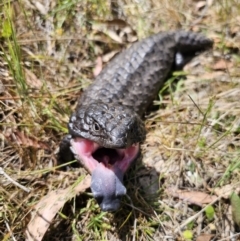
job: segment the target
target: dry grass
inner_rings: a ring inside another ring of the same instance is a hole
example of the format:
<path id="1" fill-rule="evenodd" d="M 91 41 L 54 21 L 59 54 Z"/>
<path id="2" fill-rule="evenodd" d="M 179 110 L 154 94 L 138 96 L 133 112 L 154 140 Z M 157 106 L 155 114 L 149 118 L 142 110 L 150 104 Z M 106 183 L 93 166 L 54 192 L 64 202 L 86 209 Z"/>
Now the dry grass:
<path id="1" fill-rule="evenodd" d="M 209 6 L 203 1 L 165 1 L 138 1 L 128 0 L 108 1 L 102 0 L 80 1 L 37 1 L 19 0 L 0 3 L 1 22 L 0 23 L 0 67 L 1 145 L 0 166 L 3 172 L 0 176 L 0 240 L 24 240 L 24 232 L 29 221 L 33 206 L 50 191 L 71 186 L 85 171 L 81 169 L 71 169 L 64 171 L 57 166 L 56 155 L 60 141 L 66 132 L 68 119 L 75 106 L 78 95 L 93 79 L 93 70 L 97 56 L 104 56 L 103 60 L 109 61 L 108 54 L 124 47 L 138 37 L 142 38 L 158 31 L 180 28 L 202 32 L 213 39 L 215 43 L 214 50 L 199 56 L 186 67 L 187 77 L 165 93 L 161 102 L 155 101 L 160 109 L 146 117 L 147 139 L 142 148 L 142 157 L 131 169 L 126 176 L 126 182 L 129 197 L 125 198 L 121 209 L 114 214 L 101 212 L 89 191 L 69 201 L 55 218 L 43 240 L 186 240 L 187 230 L 193 237 L 189 240 L 195 240 L 202 234 L 212 234 L 212 240 L 238 240 L 229 237 L 232 235 L 237 237 L 238 228 L 234 226 L 229 198 L 223 191 L 226 186 L 232 190 L 239 186 L 240 108 L 239 100 L 240 92 L 239 70 L 240 54 L 240 3 L 234 0 L 207 1 Z M 182 197 L 178 190 L 185 190 L 188 196 L 197 190 L 205 194 L 214 194 L 219 198 L 211 203 L 214 210 L 213 218 L 209 218 L 204 210 L 205 204 L 188 201 L 190 196 Z M 7 178 L 6 174 L 22 186 L 32 190 L 28 192 Z"/>

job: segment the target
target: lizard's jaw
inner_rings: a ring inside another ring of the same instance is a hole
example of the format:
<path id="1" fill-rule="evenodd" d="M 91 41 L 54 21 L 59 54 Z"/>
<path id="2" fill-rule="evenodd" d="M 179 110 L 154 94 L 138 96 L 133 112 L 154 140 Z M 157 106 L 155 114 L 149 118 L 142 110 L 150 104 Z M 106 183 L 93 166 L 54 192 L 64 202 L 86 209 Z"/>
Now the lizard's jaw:
<path id="1" fill-rule="evenodd" d="M 115 211 L 119 208 L 120 202 L 121 197 L 126 194 L 126 189 L 123 184 L 123 178 L 124 174 L 131 164 L 137 157 L 139 153 L 139 144 L 135 144 L 125 149 L 117 149 L 105 148 L 94 142 L 83 138 L 78 138 L 71 139 L 71 149 L 74 154 L 76 159 L 80 161 L 83 166 L 92 174 L 91 189 L 94 196 L 98 202 L 100 206 L 103 211 Z"/>
<path id="2" fill-rule="evenodd" d="M 107 148 L 103 147 L 96 143 L 92 141 L 81 138 L 75 138 L 71 140 L 71 149 L 74 154 L 76 159 L 80 161 L 83 166 L 91 173 L 95 170 L 95 169 L 100 163 L 109 169 L 119 168 L 124 174 L 131 164 L 136 158 L 139 152 L 139 145 L 138 143 L 124 149 L 117 149 Z"/>

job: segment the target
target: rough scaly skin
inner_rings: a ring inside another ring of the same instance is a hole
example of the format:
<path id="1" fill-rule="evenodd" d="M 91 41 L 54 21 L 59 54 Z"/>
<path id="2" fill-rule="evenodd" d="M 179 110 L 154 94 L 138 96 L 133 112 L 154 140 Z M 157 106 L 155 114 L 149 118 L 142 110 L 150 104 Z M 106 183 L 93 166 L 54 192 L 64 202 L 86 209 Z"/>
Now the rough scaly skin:
<path id="1" fill-rule="evenodd" d="M 195 53 L 212 47 L 212 41 L 201 35 L 193 32 L 176 31 L 159 33 L 134 44 L 129 48 L 123 51 L 119 54 L 107 65 L 83 94 L 79 100 L 76 110 L 71 117 L 69 123 L 69 139 L 80 137 L 91 141 L 99 147 L 119 149 L 129 148 L 133 148 L 145 140 L 145 131 L 144 124 L 141 119 L 146 109 L 155 97 L 174 66 L 182 67 L 187 61 L 183 59 L 188 56 L 188 61 L 195 56 Z M 133 160 L 130 160 L 127 166 L 122 169 L 120 162 L 115 163 L 104 158 L 100 161 L 101 167 L 96 164 L 90 167 L 77 152 L 74 146 L 74 141 L 72 141 L 72 150 L 78 160 L 93 174 L 92 187 L 92 191 L 95 197 L 100 197 L 99 202 L 102 209 L 107 211 L 118 209 L 120 197 L 125 194 L 126 190 L 121 186 L 123 175 Z M 176 64 L 176 54 L 183 60 Z M 110 187 L 110 191 L 106 190 L 106 181 Z M 136 155 L 134 151 L 134 159 Z"/>
<path id="2" fill-rule="evenodd" d="M 190 54 L 194 57 L 195 52 L 204 50 L 212 46 L 212 41 L 201 35 L 191 32 L 178 31 L 174 32 L 159 33 L 134 44 L 130 48 L 125 50 L 114 58 L 103 70 L 83 94 L 79 100 L 75 113 L 69 123 L 69 128 L 71 134 L 88 138 L 106 147 L 115 148 L 123 148 L 130 144 L 127 138 L 121 141 L 122 133 L 126 131 L 126 126 L 137 124 L 139 131 L 128 135 L 128 138 L 132 138 L 136 143 L 145 140 L 145 132 L 144 125 L 139 121 L 149 105 L 156 96 L 164 81 L 175 63 L 175 56 L 178 51 L 185 56 Z M 95 133 L 93 122 L 94 119 L 99 125 L 100 130 Z M 116 139 L 110 140 L 111 137 L 118 137 L 120 134 L 120 140 Z M 137 120 L 131 122 L 132 118 Z"/>

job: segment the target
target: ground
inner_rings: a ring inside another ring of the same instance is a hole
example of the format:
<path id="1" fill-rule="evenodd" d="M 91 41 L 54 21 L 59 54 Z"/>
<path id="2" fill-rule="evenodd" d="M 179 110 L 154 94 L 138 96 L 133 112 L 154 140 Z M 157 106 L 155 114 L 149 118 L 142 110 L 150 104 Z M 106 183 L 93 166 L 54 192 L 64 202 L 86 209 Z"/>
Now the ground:
<path id="1" fill-rule="evenodd" d="M 198 240 L 239 240 L 240 210 L 239 188 L 240 178 L 239 168 L 240 164 L 240 106 L 239 102 L 240 90 L 239 70 L 240 56 L 240 2 L 236 0 L 202 1 L 189 0 L 185 1 L 119 0 L 115 1 L 99 0 L 62 0 L 56 1 L 42 0 L 36 1 L 26 0 L 4 1 L 0 4 L 1 21 L 0 26 L 0 95 L 1 117 L 0 132 L 1 139 L 0 172 L 0 240 Z M 157 109 L 145 115 L 147 138 L 142 145 L 142 154 L 129 171 L 124 179 L 129 194 L 123 200 L 121 208 L 115 213 L 102 212 L 90 193 L 87 172 L 82 168 L 70 167 L 64 168 L 57 163 L 57 154 L 60 141 L 67 132 L 67 123 L 81 93 L 114 55 L 135 41 L 160 31 L 176 30 L 182 29 L 200 32 L 214 41 L 214 49 L 198 56 L 185 67 L 183 71 L 174 73 L 165 86 L 154 103 Z M 39 222 L 36 212 L 41 214 L 47 212 L 49 224 Z M 32 236 L 27 238 L 26 230 L 31 231 Z M 38 228 L 43 231 L 37 236 Z M 55 205 L 55 211 L 50 210 Z"/>

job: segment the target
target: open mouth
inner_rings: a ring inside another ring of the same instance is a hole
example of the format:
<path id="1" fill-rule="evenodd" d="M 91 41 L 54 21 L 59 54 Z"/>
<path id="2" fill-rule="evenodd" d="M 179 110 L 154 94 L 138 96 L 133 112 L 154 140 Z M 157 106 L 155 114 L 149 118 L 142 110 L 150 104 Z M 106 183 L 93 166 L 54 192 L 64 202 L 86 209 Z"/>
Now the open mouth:
<path id="1" fill-rule="evenodd" d="M 136 158 L 139 152 L 139 144 L 135 144 L 125 149 L 117 149 L 107 148 L 103 147 L 96 143 L 92 141 L 78 137 L 71 140 L 71 149 L 74 154 L 76 159 L 80 161 L 85 168 L 92 174 L 96 167 L 100 164 L 106 168 L 111 170 L 118 169 L 124 174 L 130 165 Z"/>

